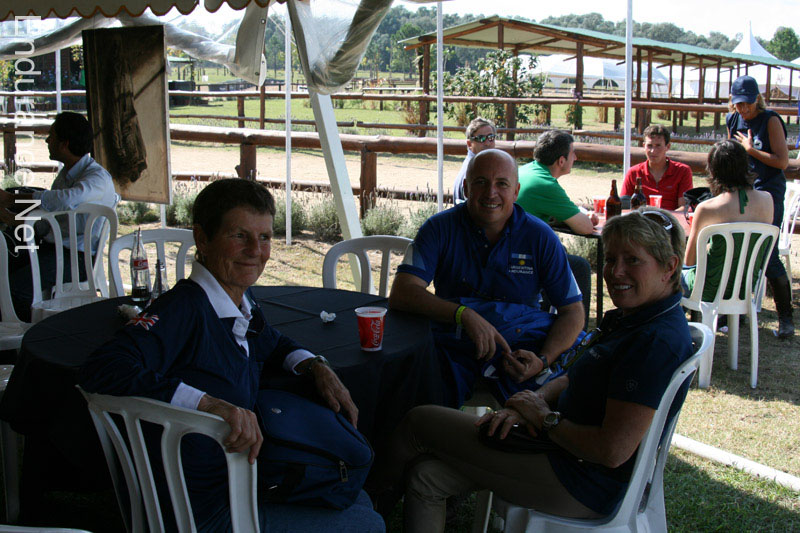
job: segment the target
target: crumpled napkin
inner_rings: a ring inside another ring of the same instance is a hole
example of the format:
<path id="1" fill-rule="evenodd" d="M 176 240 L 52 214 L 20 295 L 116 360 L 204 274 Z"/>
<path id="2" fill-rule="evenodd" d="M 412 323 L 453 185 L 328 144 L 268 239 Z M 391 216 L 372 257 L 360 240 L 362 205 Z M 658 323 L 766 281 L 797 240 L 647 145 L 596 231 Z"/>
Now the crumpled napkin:
<path id="1" fill-rule="evenodd" d="M 336 313 L 329 313 L 323 310 L 320 314 L 320 317 L 323 323 L 328 323 L 334 321 L 336 317 Z"/>
<path id="2" fill-rule="evenodd" d="M 123 304 L 117 307 L 117 311 L 124 319 L 130 320 L 140 315 L 142 311 L 140 307 L 133 305 Z"/>

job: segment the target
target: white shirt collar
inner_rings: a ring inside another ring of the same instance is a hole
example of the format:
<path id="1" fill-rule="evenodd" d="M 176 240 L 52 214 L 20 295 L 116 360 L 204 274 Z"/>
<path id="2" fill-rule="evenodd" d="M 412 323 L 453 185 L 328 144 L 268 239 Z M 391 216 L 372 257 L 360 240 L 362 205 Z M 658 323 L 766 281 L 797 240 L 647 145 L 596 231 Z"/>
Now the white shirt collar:
<path id="1" fill-rule="evenodd" d="M 93 160 L 90 154 L 86 153 L 66 172 L 65 179 L 71 182 L 75 179 L 80 176 Z"/>
<path id="2" fill-rule="evenodd" d="M 241 306 L 238 308 L 231 298 L 224 290 L 216 278 L 199 262 L 195 261 L 193 264 L 191 273 L 189 279 L 195 282 L 203 289 L 210 301 L 213 308 L 219 318 L 244 318 L 249 322 L 251 315 L 251 304 L 246 295 L 243 296 Z"/>

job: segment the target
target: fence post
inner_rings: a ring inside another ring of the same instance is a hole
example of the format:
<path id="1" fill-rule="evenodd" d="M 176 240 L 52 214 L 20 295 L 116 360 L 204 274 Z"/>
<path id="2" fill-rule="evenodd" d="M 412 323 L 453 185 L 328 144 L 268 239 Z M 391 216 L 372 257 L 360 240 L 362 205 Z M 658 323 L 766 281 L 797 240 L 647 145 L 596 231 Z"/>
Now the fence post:
<path id="1" fill-rule="evenodd" d="M 12 129 L 3 132 L 4 154 L 4 160 L 6 164 L 6 172 L 10 174 L 13 172 L 16 152 L 16 138 L 15 131 Z"/>
<path id="2" fill-rule="evenodd" d="M 237 173 L 240 178 L 253 179 L 257 176 L 256 159 L 256 145 L 245 143 L 240 144 L 240 163 L 236 168 Z"/>
<path id="3" fill-rule="evenodd" d="M 237 96 L 237 113 L 238 117 L 244 117 L 245 113 L 244 96 Z M 245 121 L 240 118 L 238 121 L 238 128 L 245 128 Z"/>
<path id="4" fill-rule="evenodd" d="M 423 53 L 423 59 L 422 66 L 423 70 L 422 75 L 422 87 L 424 95 L 430 95 L 430 46 L 426 45 L 422 47 Z M 429 118 L 429 102 L 425 101 L 419 101 L 419 123 L 423 125 L 428 124 Z M 427 134 L 425 129 L 421 129 L 417 132 L 419 137 L 425 137 Z"/>
<path id="5" fill-rule="evenodd" d="M 265 126 L 265 85 L 260 86 L 260 105 L 259 124 L 259 128 L 263 130 Z"/>
<path id="6" fill-rule="evenodd" d="M 546 104 L 545 107 L 546 115 L 545 120 L 545 124 L 547 125 L 551 125 L 551 119 L 552 107 L 550 104 Z"/>
<path id="7" fill-rule="evenodd" d="M 679 111 L 672 111 L 670 112 L 672 119 L 672 132 L 673 134 L 677 134 L 678 119 Z"/>
<path id="8" fill-rule="evenodd" d="M 516 121 L 515 104 L 511 103 L 506 104 L 506 127 L 510 129 L 506 134 L 506 140 L 510 141 L 514 141 L 515 135 L 513 129 L 516 128 Z"/>
<path id="9" fill-rule="evenodd" d="M 360 216 L 363 218 L 368 210 L 374 206 L 376 198 L 377 180 L 377 153 L 371 151 L 364 145 L 361 150 L 360 198 Z"/>
<path id="10" fill-rule="evenodd" d="M 621 120 L 621 109 L 618 107 L 614 107 L 614 130 L 619 132 Z"/>

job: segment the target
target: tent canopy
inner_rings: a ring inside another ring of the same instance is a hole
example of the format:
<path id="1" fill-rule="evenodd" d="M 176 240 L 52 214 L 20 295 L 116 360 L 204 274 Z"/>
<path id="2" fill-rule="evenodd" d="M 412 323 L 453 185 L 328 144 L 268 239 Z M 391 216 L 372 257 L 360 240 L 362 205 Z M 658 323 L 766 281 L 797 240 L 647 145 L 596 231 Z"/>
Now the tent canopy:
<path id="1" fill-rule="evenodd" d="M 8 20 L 16 17 L 35 16 L 42 18 L 64 18 L 78 16 L 85 18 L 89 18 L 99 14 L 108 17 L 113 17 L 123 13 L 133 16 L 139 16 L 148 8 L 156 15 L 164 15 L 174 7 L 183 14 L 187 14 L 197 7 L 199 0 L 45 0 L 3 0 L 0 10 L 0 20 Z M 264 7 L 268 6 L 269 0 L 203 0 L 204 8 L 210 12 L 216 12 L 222 4 L 226 3 L 235 10 L 243 9 L 252 2 Z"/>
<path id="2" fill-rule="evenodd" d="M 592 87 L 599 85 L 606 86 L 611 85 L 620 88 L 624 87 L 626 71 L 625 66 L 614 60 L 591 57 L 583 58 L 584 66 L 583 74 L 585 86 Z M 531 71 L 536 75 L 541 74 L 546 76 L 556 87 L 567 80 L 576 77 L 577 61 L 575 57 L 559 54 L 548 56 L 541 56 L 537 58 L 537 66 Z M 668 78 L 657 69 L 653 69 L 653 86 L 656 92 L 666 93 L 669 82 Z M 647 64 L 643 64 L 643 80 L 647 80 L 648 74 Z"/>

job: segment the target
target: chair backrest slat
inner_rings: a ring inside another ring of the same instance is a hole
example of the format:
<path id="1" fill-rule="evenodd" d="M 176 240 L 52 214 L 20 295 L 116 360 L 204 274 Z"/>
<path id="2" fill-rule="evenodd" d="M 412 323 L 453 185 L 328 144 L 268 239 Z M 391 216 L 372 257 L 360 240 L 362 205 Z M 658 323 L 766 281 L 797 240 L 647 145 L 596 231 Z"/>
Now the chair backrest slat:
<path id="1" fill-rule="evenodd" d="M 144 244 L 155 244 L 158 259 L 166 265 L 165 243 L 179 243 L 180 246 L 176 255 L 175 264 L 176 281 L 185 278 L 185 263 L 190 248 L 195 245 L 192 231 L 187 229 L 161 228 L 162 229 L 142 230 L 141 235 Z M 135 233 L 118 237 L 110 247 L 108 256 L 111 297 L 124 296 L 125 292 L 119 264 L 119 255 L 122 250 L 131 250 L 133 246 Z"/>
<path id="2" fill-rule="evenodd" d="M 147 441 L 142 430 L 142 421 L 163 427 L 159 445 L 174 517 L 179 531 L 192 531 L 196 530 L 180 455 L 180 446 L 182 437 L 193 432 L 213 438 L 224 449 L 223 441 L 230 431 L 228 424 L 220 417 L 206 413 L 172 406 L 163 402 L 137 397 L 118 397 L 82 392 L 87 400 L 90 412 L 102 444 L 128 532 L 164 531 L 162 507 L 163 502 L 159 502 Z M 228 468 L 229 497 L 233 532 L 257 532 L 259 528 L 256 500 L 256 465 L 249 464 L 247 453 L 224 453 Z M 127 489 L 126 493 L 116 471 L 118 462 L 122 467 Z M 122 427 L 111 416 L 119 415 L 123 421 Z M 123 494 L 130 494 L 130 504 Z M 125 428 L 126 438 L 122 435 L 121 427 Z"/>
<path id="3" fill-rule="evenodd" d="M 56 266 L 56 281 L 53 293 L 44 295 L 45 299 L 77 296 L 96 295 L 98 290 L 103 297 L 109 296 L 102 260 L 103 252 L 106 241 L 115 239 L 118 226 L 116 211 L 108 206 L 87 203 L 78 206 L 72 210 L 49 212 L 39 209 L 32 211 L 30 215 L 48 226 L 55 242 Z M 69 264 L 72 274 L 72 282 L 63 283 L 63 275 L 65 262 L 64 247 L 59 245 L 64 237 L 61 221 L 66 220 L 69 246 Z M 101 224 L 98 241 L 94 242 L 92 230 L 96 224 Z M 81 246 L 85 252 L 82 268 L 79 264 L 79 255 Z M 81 267 L 87 275 L 87 282 L 79 282 Z M 78 232 L 83 234 L 82 240 L 78 241 Z M 29 245 L 35 245 L 32 237 L 28 242 Z M 91 251 L 96 251 L 93 259 Z M 78 228 L 82 223 L 84 228 Z"/>
<path id="4" fill-rule="evenodd" d="M 780 248 L 789 248 L 791 244 L 791 238 L 794 233 L 798 218 L 800 218 L 800 183 L 787 181 L 786 186 L 786 191 L 784 207 L 784 215 L 781 226 L 779 244 Z"/>
<path id="5" fill-rule="evenodd" d="M 772 248 L 777 244 L 778 228 L 768 224 L 745 222 L 708 225 L 699 232 L 697 243 L 697 261 L 695 286 L 687 299 L 701 301 L 707 283 L 711 282 L 708 275 L 709 245 L 715 237 L 725 239 L 725 254 L 716 295 L 712 303 L 718 306 L 720 314 L 729 314 L 725 311 L 744 313 L 746 307 L 759 292 L 765 270 Z M 741 236 L 741 245 L 737 255 L 735 251 L 735 236 Z M 732 283 L 730 295 L 726 296 L 731 279 Z"/>
<path id="6" fill-rule="evenodd" d="M 667 419 L 679 392 L 684 385 L 694 377 L 701 356 L 711 347 L 712 332 L 705 326 L 698 323 L 689 323 L 696 346 L 694 353 L 675 371 L 664 393 L 651 423 L 640 444 L 627 491 L 614 516 L 608 522 L 635 520 L 636 514 L 645 508 L 648 487 L 659 480 L 663 473 L 663 468 L 680 411 L 680 408 L 676 409 L 669 425 Z"/>
<path id="7" fill-rule="evenodd" d="M 361 278 L 360 291 L 369 294 L 375 294 L 375 289 L 372 279 L 371 268 L 367 251 L 372 250 L 380 251 L 382 255 L 381 260 L 381 274 L 378 293 L 381 297 L 386 297 L 388 293 L 388 282 L 390 270 L 391 251 L 404 253 L 412 241 L 405 237 L 380 235 L 356 238 L 340 242 L 333 246 L 327 253 L 324 259 L 322 272 L 324 288 L 336 288 L 336 266 L 339 258 L 345 254 L 353 254 L 358 258 L 361 270 Z"/>

